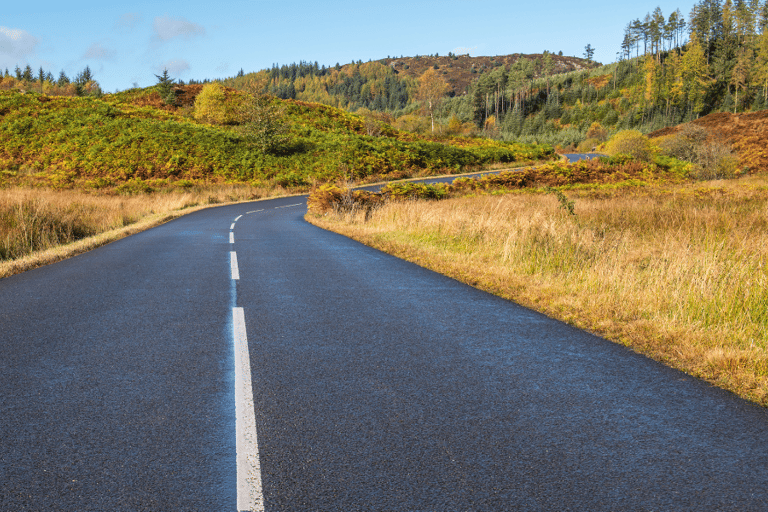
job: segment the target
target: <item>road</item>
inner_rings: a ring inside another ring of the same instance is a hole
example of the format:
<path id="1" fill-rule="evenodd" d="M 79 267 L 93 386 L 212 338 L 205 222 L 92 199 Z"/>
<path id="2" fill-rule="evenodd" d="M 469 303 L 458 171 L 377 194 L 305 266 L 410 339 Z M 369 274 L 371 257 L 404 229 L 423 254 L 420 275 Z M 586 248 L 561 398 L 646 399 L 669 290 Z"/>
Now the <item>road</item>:
<path id="1" fill-rule="evenodd" d="M 0 280 L 0 510 L 515 510 L 764 510 L 768 500 L 768 412 L 608 341 L 305 223 L 305 198 L 284 199 L 206 209 L 59 263 Z M 246 457 L 241 440 L 257 451 Z"/>

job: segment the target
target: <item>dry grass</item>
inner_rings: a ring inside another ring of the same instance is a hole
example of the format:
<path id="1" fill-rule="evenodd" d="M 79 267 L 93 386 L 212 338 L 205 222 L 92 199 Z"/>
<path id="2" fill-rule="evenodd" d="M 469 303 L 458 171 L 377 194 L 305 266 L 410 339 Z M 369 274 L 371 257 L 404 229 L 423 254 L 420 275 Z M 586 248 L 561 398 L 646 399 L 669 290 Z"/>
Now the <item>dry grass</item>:
<path id="1" fill-rule="evenodd" d="M 219 204 L 287 195 L 287 191 L 281 188 L 258 188 L 242 185 L 195 187 L 185 190 L 171 190 L 163 192 L 127 196 L 98 194 L 74 190 L 55 190 L 13 187 L 0 190 L 0 278 L 63 259 L 162 223 L 195 210 Z"/>
<path id="2" fill-rule="evenodd" d="M 388 204 L 371 214 L 367 223 L 361 215 L 308 216 L 309 221 L 538 310 L 633 348 L 637 351 L 762 404 L 768 406 L 768 179 L 755 177 L 735 181 L 676 186 L 667 188 L 619 189 L 597 188 L 565 191 L 575 205 L 576 216 L 567 214 L 553 194 L 523 192 L 460 198 L 441 201 L 413 201 Z"/>

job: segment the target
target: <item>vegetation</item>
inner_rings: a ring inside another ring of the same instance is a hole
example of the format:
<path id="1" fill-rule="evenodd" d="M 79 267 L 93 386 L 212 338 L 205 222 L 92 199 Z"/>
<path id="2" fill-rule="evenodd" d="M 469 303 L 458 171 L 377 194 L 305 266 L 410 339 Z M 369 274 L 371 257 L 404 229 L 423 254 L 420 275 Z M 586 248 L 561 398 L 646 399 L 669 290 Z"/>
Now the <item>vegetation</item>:
<path id="1" fill-rule="evenodd" d="M 10 187 L 0 190 L 0 278 L 41 265 L 54 262 L 161 223 L 199 208 L 218 203 L 256 199 L 284 195 L 286 190 L 278 188 L 257 188 L 241 185 L 222 186 L 194 186 L 162 193 L 138 193 L 129 196 L 102 194 L 79 190 L 54 190 L 39 188 Z"/>
<path id="2" fill-rule="evenodd" d="M 0 91 L 0 184 L 44 185 L 59 188 L 79 187 L 127 193 L 166 187 L 182 187 L 198 183 L 244 183 L 304 187 L 312 183 L 341 179 L 367 181 L 438 172 L 456 172 L 496 163 L 512 163 L 551 158 L 552 148 L 478 139 L 443 138 L 439 142 L 384 126 L 380 136 L 368 136 L 363 118 L 331 107 L 292 101 L 275 104 L 276 111 L 265 108 L 273 103 L 211 83 L 197 89 L 199 94 L 193 110 L 166 105 L 156 90 L 132 90 L 99 98 L 50 97 L 33 93 L 21 94 L 16 91 Z M 186 89 L 179 88 L 179 98 L 185 98 Z M 280 138 L 280 151 L 271 145 Z M 152 106 L 150 100 L 155 97 L 160 107 Z"/>
<path id="3" fill-rule="evenodd" d="M 16 190 L 18 197 L 29 197 L 31 188 L 40 191 L 39 198 L 23 202 L 6 201 L 0 208 L 0 260 L 11 259 L 135 222 L 155 208 L 113 214 L 80 198 L 81 192 L 102 196 L 116 196 L 115 203 L 127 206 L 125 196 L 145 197 L 153 193 L 173 196 L 173 204 L 207 201 L 187 198 L 191 190 L 238 185 L 244 190 L 266 190 L 276 193 L 308 191 L 310 184 L 332 181 L 359 182 L 471 170 L 485 166 L 552 159 L 552 147 L 453 137 L 430 139 L 397 130 L 380 120 L 372 130 L 370 120 L 334 108 L 227 89 L 218 83 L 182 87 L 164 73 L 153 88 L 135 89 L 112 95 L 79 97 L 57 96 L 17 90 L 0 91 L 0 189 Z M 51 201 L 69 197 L 71 205 L 51 207 Z M 235 195 L 240 199 L 260 197 L 262 192 Z"/>
<path id="4" fill-rule="evenodd" d="M 460 178 L 448 186 L 392 187 L 379 197 L 361 196 L 342 190 L 320 189 L 311 196 L 309 221 L 591 331 L 762 404 L 768 406 L 768 304 L 765 292 L 768 281 L 768 232 L 764 213 L 768 205 L 768 181 L 762 176 L 727 182 L 700 182 L 687 179 L 686 167 L 669 168 L 634 160 L 613 166 L 625 169 L 614 174 L 600 170 L 611 165 L 606 161 L 571 166 L 550 164 L 531 175 L 488 177 L 476 182 Z M 431 198 L 405 201 L 396 199 L 403 196 Z"/>

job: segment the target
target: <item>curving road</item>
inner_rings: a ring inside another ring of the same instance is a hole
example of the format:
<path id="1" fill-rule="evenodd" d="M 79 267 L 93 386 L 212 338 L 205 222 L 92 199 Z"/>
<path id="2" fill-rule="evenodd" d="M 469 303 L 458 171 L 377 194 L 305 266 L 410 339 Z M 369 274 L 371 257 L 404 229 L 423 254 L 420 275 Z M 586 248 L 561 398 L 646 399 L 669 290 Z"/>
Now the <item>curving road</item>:
<path id="1" fill-rule="evenodd" d="M 0 510 L 405 510 L 764 510 L 768 501 L 768 411 L 594 336 L 304 222 L 305 198 L 282 199 L 203 210 L 55 265 L 0 280 Z"/>

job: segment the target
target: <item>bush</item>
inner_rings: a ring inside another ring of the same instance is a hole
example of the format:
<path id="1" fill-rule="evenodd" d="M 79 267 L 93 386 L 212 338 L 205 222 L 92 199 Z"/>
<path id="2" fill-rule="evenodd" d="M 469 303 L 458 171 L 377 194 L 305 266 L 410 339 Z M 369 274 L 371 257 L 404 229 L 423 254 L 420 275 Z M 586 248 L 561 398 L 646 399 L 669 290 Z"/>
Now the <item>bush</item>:
<path id="1" fill-rule="evenodd" d="M 198 121 L 213 124 L 224 124 L 228 122 L 229 118 L 226 100 L 226 95 L 224 87 L 218 83 L 207 83 L 195 99 L 194 118 Z"/>
<path id="2" fill-rule="evenodd" d="M 696 168 L 694 175 L 699 179 L 705 180 L 716 179 L 733 178 L 737 173 L 738 158 L 733 154 L 730 144 L 723 142 L 712 136 L 710 132 L 703 127 L 691 124 L 686 124 L 676 134 L 660 139 L 659 146 L 663 154 L 695 164 Z"/>
<path id="3" fill-rule="evenodd" d="M 629 155 L 638 160 L 649 161 L 653 158 L 653 152 L 651 144 L 647 136 L 636 130 L 622 130 L 614 135 L 607 143 L 605 147 L 605 152 L 611 156 L 622 154 Z"/>

